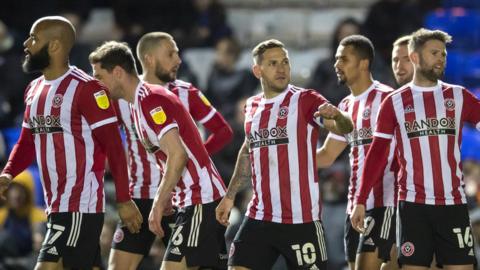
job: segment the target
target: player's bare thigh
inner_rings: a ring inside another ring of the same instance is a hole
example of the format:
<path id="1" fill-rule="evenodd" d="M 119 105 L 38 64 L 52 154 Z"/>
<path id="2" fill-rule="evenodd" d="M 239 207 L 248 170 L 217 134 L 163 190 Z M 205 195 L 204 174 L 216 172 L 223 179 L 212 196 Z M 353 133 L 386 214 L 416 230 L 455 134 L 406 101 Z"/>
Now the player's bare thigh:
<path id="1" fill-rule="evenodd" d="M 112 249 L 110 253 L 109 261 L 108 266 L 108 270 L 136 270 L 141 261 L 143 257 L 143 255 L 124 251 L 115 249 Z"/>

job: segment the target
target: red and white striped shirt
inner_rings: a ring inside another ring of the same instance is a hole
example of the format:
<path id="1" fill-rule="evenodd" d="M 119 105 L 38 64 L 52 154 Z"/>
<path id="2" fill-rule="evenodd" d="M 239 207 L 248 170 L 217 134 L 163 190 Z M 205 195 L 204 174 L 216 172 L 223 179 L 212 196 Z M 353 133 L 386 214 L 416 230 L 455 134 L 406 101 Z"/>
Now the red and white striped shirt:
<path id="1" fill-rule="evenodd" d="M 137 87 L 135 97 L 135 101 L 131 112 L 133 116 L 136 130 L 143 145 L 148 152 L 155 153 L 158 161 L 165 167 L 166 155 L 159 148 L 159 142 L 164 134 L 172 128 L 178 128 L 180 136 L 188 154 L 189 160 L 180 180 L 175 188 L 175 194 L 173 198 L 174 205 L 178 207 L 185 207 L 191 205 L 208 203 L 220 199 L 225 193 L 226 189 L 224 183 L 209 156 L 204 146 L 197 128 L 192 118 L 177 96 L 168 90 L 161 86 L 148 84 L 141 81 Z"/>
<path id="2" fill-rule="evenodd" d="M 133 198 L 150 199 L 154 198 L 162 176 L 162 169 L 155 156 L 148 153 L 144 148 L 138 138 L 135 128 L 133 117 L 131 113 L 129 103 L 124 100 L 118 100 L 115 104 L 119 118 L 125 130 L 126 137 L 129 167 L 130 189 Z M 227 125 L 223 118 L 210 103 L 202 93 L 190 83 L 179 80 L 175 80 L 174 82 L 168 83 L 166 87 L 176 95 L 177 95 L 182 103 L 196 122 L 209 126 L 218 125 Z M 224 146 L 224 143 L 228 143 L 229 138 L 223 138 L 222 142 L 214 141 L 216 149 Z M 220 139 L 217 130 L 210 130 L 216 139 Z M 213 121 L 217 122 L 220 117 L 222 123 L 208 123 Z"/>
<path id="3" fill-rule="evenodd" d="M 318 106 L 327 102 L 322 96 L 313 90 L 307 90 L 290 85 L 284 92 L 273 98 L 267 99 L 261 94 L 252 97 L 247 100 L 245 111 L 245 131 L 249 147 L 252 170 L 252 184 L 254 193 L 246 215 L 253 219 L 287 224 L 298 223 L 305 223 L 320 220 L 321 210 L 321 202 L 316 163 L 316 148 L 320 123 L 319 119 L 314 119 L 313 115 Z"/>
<path id="4" fill-rule="evenodd" d="M 364 162 L 373 138 L 373 130 L 376 124 L 377 118 L 381 103 L 385 98 L 393 89 L 375 80 L 370 87 L 359 96 L 350 95 L 344 98 L 339 105 L 339 109 L 348 113 L 353 121 L 354 129 L 351 133 L 341 136 L 331 133 L 328 136 L 332 139 L 347 142 L 350 146 L 350 151 L 349 155 L 351 171 L 349 187 L 347 213 L 350 214 L 353 209 L 354 204 L 354 200 L 358 194 L 360 184 L 359 180 L 363 172 Z M 392 163 L 394 156 L 395 143 L 393 139 L 390 148 L 386 150 L 389 151 L 387 165 L 384 171 L 382 181 L 376 184 L 370 193 L 366 203 L 366 209 L 369 210 L 375 207 L 396 206 L 396 182 L 394 169 L 397 166 L 392 167 Z"/>
<path id="5" fill-rule="evenodd" d="M 432 205 L 442 205 L 465 204 L 466 202 L 460 156 L 461 132 L 464 122 L 468 122 L 476 126 L 480 131 L 480 101 L 463 87 L 449 84 L 440 81 L 436 86 L 427 88 L 416 86 L 411 83 L 397 90 L 386 98 L 380 110 L 375 137 L 387 139 L 396 138 L 400 170 L 398 178 L 399 184 L 399 200 Z M 362 189 L 359 200 L 361 202 L 369 184 L 363 184 L 367 187 Z M 366 176 L 361 181 L 373 181 Z M 371 158 L 373 163 L 382 162 Z"/>
<path id="6" fill-rule="evenodd" d="M 73 212 L 94 213 L 105 212 L 103 180 L 106 155 L 91 131 L 97 128 L 117 121 L 114 109 L 110 104 L 106 89 L 90 76 L 75 67 L 71 67 L 64 75 L 54 81 L 46 81 L 43 76 L 31 82 L 25 96 L 26 108 L 24 118 L 23 127 L 32 131 L 36 153 L 36 157 L 39 168 L 47 206 L 46 212 Z"/>

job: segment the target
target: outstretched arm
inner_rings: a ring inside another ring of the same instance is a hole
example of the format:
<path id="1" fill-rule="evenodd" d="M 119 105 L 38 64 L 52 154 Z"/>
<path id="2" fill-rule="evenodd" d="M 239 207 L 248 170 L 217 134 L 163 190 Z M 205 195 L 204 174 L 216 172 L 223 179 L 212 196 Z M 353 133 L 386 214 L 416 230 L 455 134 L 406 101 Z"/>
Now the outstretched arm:
<path id="1" fill-rule="evenodd" d="M 225 196 L 222 200 L 217 207 L 216 212 L 216 217 L 219 223 L 228 226 L 228 217 L 233 205 L 236 194 L 246 186 L 251 180 L 252 174 L 251 169 L 251 165 L 248 148 L 248 143 L 249 142 L 245 141 L 240 150 L 237 159 L 236 165 Z"/>
<path id="2" fill-rule="evenodd" d="M 326 168 L 330 167 L 346 147 L 347 145 L 346 141 L 341 141 L 333 138 L 333 136 L 329 135 L 320 149 L 317 149 L 316 158 L 317 168 Z M 339 135 L 334 135 L 337 136 Z"/>

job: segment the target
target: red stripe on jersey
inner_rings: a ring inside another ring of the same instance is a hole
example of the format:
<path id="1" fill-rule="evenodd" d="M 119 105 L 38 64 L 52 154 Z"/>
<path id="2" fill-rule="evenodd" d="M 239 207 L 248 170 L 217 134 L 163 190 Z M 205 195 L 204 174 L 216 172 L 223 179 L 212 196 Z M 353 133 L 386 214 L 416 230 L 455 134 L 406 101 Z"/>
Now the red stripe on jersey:
<path id="1" fill-rule="evenodd" d="M 282 144 L 277 146 L 277 159 L 281 162 L 278 167 L 279 183 L 280 192 L 282 215 L 282 219 L 287 223 L 292 223 L 292 210 L 291 199 L 290 172 L 288 156 L 288 144 Z M 286 96 L 284 101 L 281 103 L 280 108 L 285 106 L 288 108 L 292 94 L 290 91 Z M 287 118 L 278 118 L 276 126 L 281 126 L 279 127 L 287 126 Z"/>
<path id="2" fill-rule="evenodd" d="M 420 203 L 425 203 L 426 194 L 425 193 L 424 182 L 424 178 L 421 148 L 418 137 L 410 139 L 410 143 L 412 155 L 412 161 L 417 161 L 413 163 L 414 167 L 413 170 L 413 174 L 415 189 L 415 202 Z M 402 91 L 401 95 L 403 103 L 403 111 L 406 111 L 407 106 L 414 106 L 413 101 L 412 90 L 407 91 Z M 405 114 L 405 121 L 412 122 L 416 119 L 416 115 L 415 111 L 413 111 Z M 401 189 L 401 198 L 405 200 L 407 191 L 404 189 L 403 194 Z"/>
<path id="3" fill-rule="evenodd" d="M 462 196 L 459 191 L 461 184 L 461 178 L 460 180 L 456 173 L 457 166 L 457 162 L 455 158 L 454 150 L 455 144 L 455 136 L 448 136 L 447 153 L 448 159 L 448 163 L 450 168 L 451 174 L 450 176 L 452 180 L 452 195 L 454 199 L 454 204 L 462 204 Z M 450 87 L 443 86 L 443 95 L 445 100 L 449 98 L 454 100 L 453 89 L 454 88 Z M 453 119 L 455 119 L 455 110 L 446 110 L 446 117 Z M 461 145 L 462 132 L 462 128 L 456 131 L 460 133 L 458 135 L 459 140 L 458 145 Z M 460 121 L 463 122 L 463 119 Z"/>
<path id="4" fill-rule="evenodd" d="M 428 136 L 430 151 L 431 167 L 433 178 L 433 185 L 435 200 L 435 204 L 441 205 L 445 205 L 445 200 L 443 182 L 443 178 L 441 173 L 442 167 L 440 155 L 439 142 L 438 136 Z M 432 118 L 437 118 L 437 109 L 435 103 L 435 98 L 433 92 L 424 92 L 423 97 L 425 110 L 425 114 L 427 119 Z M 439 112 L 442 108 L 438 108 Z"/>
<path id="5" fill-rule="evenodd" d="M 311 207 L 312 209 L 311 201 L 311 197 L 309 185 L 308 171 L 307 146 L 304 140 L 297 140 L 298 158 L 299 180 L 301 198 L 302 214 L 303 220 L 312 220 L 312 214 Z M 307 138 L 307 125 L 303 125 L 299 124 L 301 125 L 297 125 L 297 138 Z M 302 123 L 302 120 L 305 116 L 298 112 L 298 123 Z M 299 100 L 298 108 L 302 108 L 301 101 Z"/>
<path id="6" fill-rule="evenodd" d="M 48 170 L 47 159 L 47 155 L 45 154 L 41 154 L 41 161 L 42 165 L 41 167 L 42 175 L 44 182 L 45 188 L 47 195 L 47 205 L 51 207 L 52 198 L 51 181 L 50 176 Z M 38 102 L 37 108 L 36 115 L 43 115 L 44 113 L 46 99 L 48 92 L 50 88 L 50 85 L 44 85 L 43 89 L 39 91 L 41 91 Z M 40 143 L 41 147 L 40 150 L 42 153 L 46 153 L 47 149 L 46 142 L 47 134 L 40 134 Z"/>
<path id="7" fill-rule="evenodd" d="M 251 218 L 255 218 L 256 214 L 256 210 L 258 205 L 259 200 L 255 192 L 254 192 L 252 200 L 252 205 L 255 207 L 250 207 L 249 209 L 250 213 L 249 217 Z M 255 170 L 255 163 L 252 154 L 249 155 L 250 162 L 252 169 L 252 187 L 254 188 L 257 186 L 257 182 L 256 175 L 257 174 L 253 173 Z M 246 114 L 246 118 L 253 118 L 257 109 L 258 109 L 258 100 L 256 100 L 252 101 L 252 107 L 250 110 L 250 114 L 247 116 Z M 246 131 L 251 130 L 251 126 L 252 122 L 248 120 L 245 124 L 245 129 Z M 249 142 L 244 142 L 247 143 Z"/>
<path id="8" fill-rule="evenodd" d="M 69 202 L 69 207 L 68 211 L 71 212 L 78 211 L 79 209 L 80 200 L 81 192 L 83 188 L 85 179 L 85 174 L 86 166 L 85 161 L 86 157 L 85 142 L 83 136 L 75 136 L 74 145 L 75 149 L 76 161 L 76 178 L 75 185 L 73 186 L 71 194 L 78 194 L 78 198 L 75 198 L 75 196 L 71 196 Z M 71 113 L 71 128 L 72 134 L 82 134 L 82 120 L 81 115 L 76 113 Z M 76 91 L 72 103 L 72 107 L 78 107 L 77 103 L 79 99 L 77 96 L 82 94 L 82 91 Z"/>
<path id="9" fill-rule="evenodd" d="M 261 176 L 261 180 L 262 200 L 264 204 L 264 214 L 272 213 L 271 195 L 269 190 L 270 188 L 269 163 L 269 154 L 268 147 L 260 147 L 260 156 Z M 260 120 L 259 128 L 262 129 L 268 128 L 268 124 L 270 117 L 270 111 L 272 107 L 272 104 L 265 104 L 265 108 L 262 112 Z M 267 215 L 263 218 L 267 221 L 271 221 L 273 216 Z"/>
<path id="10" fill-rule="evenodd" d="M 189 159 L 187 165 L 187 169 L 191 176 L 191 178 L 193 182 L 192 186 L 196 187 L 197 188 L 192 188 L 192 193 L 191 197 L 192 201 L 192 204 L 201 204 L 202 202 L 202 198 L 201 194 L 200 185 L 199 186 L 200 181 L 199 176 L 195 167 L 195 165 L 191 159 Z"/>
<path id="11" fill-rule="evenodd" d="M 150 163 L 147 158 L 148 154 L 145 149 L 138 140 L 136 142 L 138 151 L 142 166 L 143 171 L 142 176 L 143 180 L 142 185 L 141 189 L 140 187 L 141 198 L 150 198 L 150 186 L 152 182 L 152 176 L 151 172 Z M 136 182 L 138 180 L 135 175 Z M 135 160 L 131 162 L 135 163 Z"/>
<path id="12" fill-rule="evenodd" d="M 358 151 L 358 147 L 353 147 L 351 154 L 353 157 L 351 168 L 350 186 L 351 190 L 350 189 L 349 195 L 352 196 L 351 201 L 352 201 L 356 198 L 353 198 L 354 194 L 356 194 L 357 190 L 358 171 L 359 165 L 358 167 L 359 158 Z M 359 101 L 355 101 L 354 103 L 353 101 L 352 117 L 352 121 L 353 123 L 357 123 L 358 111 L 359 105 Z M 351 204 L 351 208 L 349 212 L 353 210 L 353 204 Z"/>
<path id="13" fill-rule="evenodd" d="M 67 180 L 66 164 L 65 145 L 63 132 L 58 133 L 53 133 L 52 135 L 55 152 L 55 162 L 57 170 L 58 182 L 57 191 L 57 195 L 56 199 L 52 203 L 52 212 L 58 212 L 60 204 L 61 196 L 65 192 L 66 178 Z M 69 78 L 62 81 L 56 90 L 53 103 L 55 101 L 55 97 L 58 95 L 64 96 L 68 86 L 72 80 Z M 60 117 L 60 106 L 52 106 L 50 114 L 53 116 Z"/>

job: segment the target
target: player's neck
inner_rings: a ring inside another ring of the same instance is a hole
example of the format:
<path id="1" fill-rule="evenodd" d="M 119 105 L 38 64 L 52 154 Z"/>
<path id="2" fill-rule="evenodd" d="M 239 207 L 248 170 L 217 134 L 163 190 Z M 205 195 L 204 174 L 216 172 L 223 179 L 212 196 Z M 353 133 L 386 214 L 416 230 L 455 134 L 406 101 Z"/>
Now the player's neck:
<path id="1" fill-rule="evenodd" d="M 163 86 L 165 86 L 167 83 L 159 79 L 155 74 L 151 72 L 145 71 L 145 73 L 143 75 L 143 80 L 151 84 L 155 84 Z"/>
<path id="2" fill-rule="evenodd" d="M 125 81 L 123 85 L 124 89 L 124 97 L 121 97 L 130 103 L 134 103 L 136 90 L 138 85 L 140 81 L 140 78 L 136 75 L 132 75 L 125 78 Z"/>
<path id="3" fill-rule="evenodd" d="M 368 74 L 368 76 L 366 75 L 364 76 L 360 76 L 359 79 L 354 82 L 350 85 L 349 84 L 349 88 L 353 96 L 358 96 L 362 94 L 372 85 L 373 81 L 371 74 Z"/>
<path id="4" fill-rule="evenodd" d="M 425 78 L 425 77 L 418 73 L 415 73 L 413 79 L 413 81 L 414 85 L 422 87 L 432 87 L 437 85 L 438 83 L 438 81 L 437 80 L 433 81 L 429 79 Z"/>
<path id="5" fill-rule="evenodd" d="M 69 69 L 69 67 L 68 62 L 67 62 L 60 65 L 52 63 L 46 68 L 43 71 L 42 69 L 42 73 L 44 76 L 45 80 L 51 81 L 56 79 L 60 77 L 66 73 Z"/>

